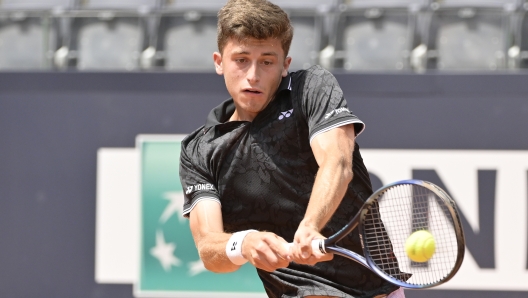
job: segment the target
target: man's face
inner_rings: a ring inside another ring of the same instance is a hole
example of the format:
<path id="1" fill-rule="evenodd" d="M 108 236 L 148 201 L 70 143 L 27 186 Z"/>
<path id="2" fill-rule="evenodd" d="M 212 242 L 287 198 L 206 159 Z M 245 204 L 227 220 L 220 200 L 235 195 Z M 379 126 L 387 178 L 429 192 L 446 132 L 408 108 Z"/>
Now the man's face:
<path id="1" fill-rule="evenodd" d="M 250 39 L 242 43 L 234 39 L 230 39 L 225 46 L 222 54 L 215 52 L 213 56 L 217 73 L 224 76 L 227 89 L 234 100 L 236 111 L 233 120 L 243 120 L 252 121 L 257 114 L 264 109 L 273 98 L 283 77 L 287 76 L 288 72 L 288 68 L 291 61 L 290 57 L 286 58 L 280 42 L 278 39 L 269 38 L 264 40 Z"/>

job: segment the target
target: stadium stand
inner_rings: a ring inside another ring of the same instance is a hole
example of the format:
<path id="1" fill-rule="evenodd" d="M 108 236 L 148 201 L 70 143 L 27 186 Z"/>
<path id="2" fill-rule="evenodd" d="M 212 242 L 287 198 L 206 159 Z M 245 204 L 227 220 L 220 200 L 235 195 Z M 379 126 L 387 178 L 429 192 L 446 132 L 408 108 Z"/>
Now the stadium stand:
<path id="1" fill-rule="evenodd" d="M 528 68 L 528 0 L 273 0 L 289 13 L 295 32 L 289 55 L 293 57 L 291 70 L 304 69 L 316 63 L 334 71 L 354 72 L 375 71 L 391 72 L 458 71 L 514 71 Z M 216 39 L 217 12 L 227 0 L 0 0 L 0 71 L 20 70 L 139 71 L 144 70 L 213 72 L 212 53 L 217 50 Z"/>

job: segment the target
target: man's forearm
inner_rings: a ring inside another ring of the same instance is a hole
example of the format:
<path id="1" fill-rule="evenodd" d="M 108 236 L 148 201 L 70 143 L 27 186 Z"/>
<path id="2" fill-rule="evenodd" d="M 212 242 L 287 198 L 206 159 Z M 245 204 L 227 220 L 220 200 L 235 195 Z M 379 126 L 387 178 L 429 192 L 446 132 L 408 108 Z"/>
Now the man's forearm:
<path id="1" fill-rule="evenodd" d="M 305 216 L 301 224 L 313 227 L 320 231 L 330 219 L 341 202 L 346 192 L 348 185 L 352 179 L 351 161 L 344 158 L 335 157 L 328 160 L 319 168 Z"/>
<path id="2" fill-rule="evenodd" d="M 319 135 L 312 140 L 311 146 L 319 167 L 310 198 L 306 213 L 300 227 L 310 228 L 319 232 L 331 218 L 341 202 L 346 192 L 348 185 L 353 178 L 352 162 L 355 140 L 355 131 L 353 125 L 345 125 L 331 130 Z M 312 233 L 308 232 L 307 236 Z"/>
<path id="3" fill-rule="evenodd" d="M 190 228 L 201 259 L 203 261 L 205 268 L 213 272 L 231 272 L 236 270 L 240 267 L 230 261 L 225 252 L 226 244 L 232 235 L 224 232 L 220 205 L 216 202 L 208 200 L 203 200 L 196 205 L 190 214 Z"/>
<path id="4" fill-rule="evenodd" d="M 203 237 L 195 241 L 200 257 L 204 264 L 205 268 L 212 272 L 219 273 L 224 273 L 236 271 L 240 266 L 234 264 L 230 261 L 225 252 L 225 248 L 227 243 L 231 236 L 231 234 L 223 233 L 208 233 L 207 236 Z"/>

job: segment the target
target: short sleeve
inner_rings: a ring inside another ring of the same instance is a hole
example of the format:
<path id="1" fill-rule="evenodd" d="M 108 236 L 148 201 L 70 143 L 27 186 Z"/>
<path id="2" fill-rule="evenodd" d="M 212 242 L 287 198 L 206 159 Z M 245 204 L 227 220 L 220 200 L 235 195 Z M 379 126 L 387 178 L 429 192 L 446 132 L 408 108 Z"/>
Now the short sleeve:
<path id="1" fill-rule="evenodd" d="M 197 203 L 203 200 L 212 200 L 220 203 L 219 195 L 215 184 L 204 163 L 200 161 L 199 147 L 190 145 L 184 140 L 182 143 L 182 147 L 180 159 L 180 165 L 179 174 L 184 193 L 184 203 L 183 216 L 188 217 L 190 213 Z"/>
<path id="2" fill-rule="evenodd" d="M 310 142 L 318 135 L 337 127 L 350 124 L 354 124 L 356 135 L 359 135 L 364 129 L 365 125 L 348 107 L 342 91 L 336 79 L 330 72 L 319 66 L 315 66 L 307 70 L 302 90 L 301 108 L 308 122 Z"/>

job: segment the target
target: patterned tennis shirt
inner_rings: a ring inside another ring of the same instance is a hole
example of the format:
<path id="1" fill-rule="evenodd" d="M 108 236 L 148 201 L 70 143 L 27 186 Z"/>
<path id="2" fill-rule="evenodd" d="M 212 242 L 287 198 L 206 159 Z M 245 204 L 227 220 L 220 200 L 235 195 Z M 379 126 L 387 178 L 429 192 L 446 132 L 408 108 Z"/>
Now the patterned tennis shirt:
<path id="1" fill-rule="evenodd" d="M 202 200 L 212 200 L 220 203 L 225 231 L 230 233 L 250 229 L 274 232 L 290 243 L 306 210 L 318 168 L 310 143 L 316 135 L 340 126 L 353 124 L 357 135 L 363 131 L 365 125 L 349 109 L 341 89 L 333 75 L 319 66 L 291 73 L 282 79 L 274 99 L 251 121 L 228 121 L 235 109 L 232 98 L 210 111 L 206 124 L 187 136 L 182 143 L 180 178 L 185 191 L 184 215 L 188 216 L 195 205 Z M 335 257 L 332 261 L 319 263 L 313 266 L 290 263 L 289 267 L 271 273 L 257 269 L 269 297 L 302 297 L 306 295 L 327 295 L 339 297 L 370 297 L 394 291 L 397 287 L 390 284 L 359 264 L 342 257 Z M 372 192 L 368 174 L 356 143 L 353 155 L 353 178 L 339 207 L 321 233 L 326 236 L 334 234 L 352 218 Z M 340 245 L 363 255 L 358 232 L 355 231 L 341 241 Z"/>

